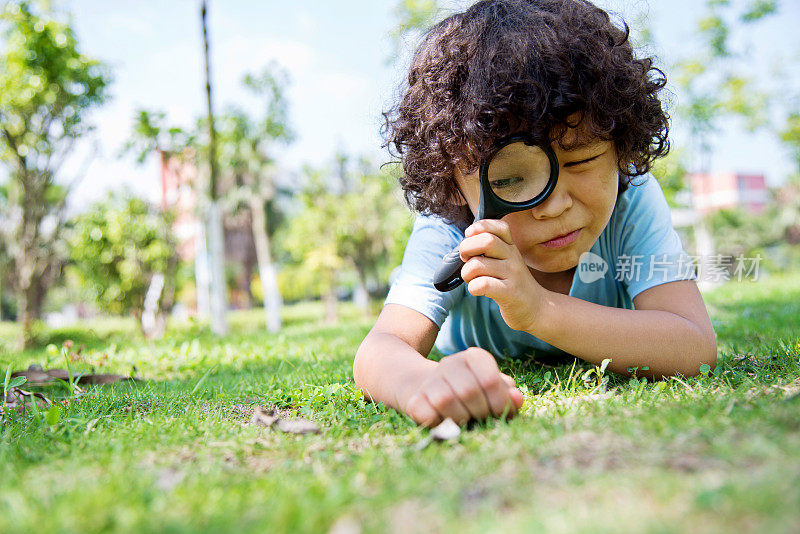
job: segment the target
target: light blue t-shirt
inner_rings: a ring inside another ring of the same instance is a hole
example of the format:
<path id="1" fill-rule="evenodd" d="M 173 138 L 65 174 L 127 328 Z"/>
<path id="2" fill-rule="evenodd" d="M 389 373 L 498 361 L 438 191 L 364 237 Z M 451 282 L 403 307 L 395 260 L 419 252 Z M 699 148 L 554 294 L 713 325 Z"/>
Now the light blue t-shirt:
<path id="1" fill-rule="evenodd" d="M 653 177 L 637 178 L 618 198 L 609 222 L 588 253 L 583 256 L 576 269 L 569 295 L 587 301 L 611 307 L 633 309 L 633 298 L 646 289 L 668 282 L 695 278 L 694 266 L 671 223 L 670 211 L 658 182 Z M 440 292 L 433 287 L 432 278 L 443 257 L 465 238 L 462 230 L 436 216 L 419 216 L 416 221 L 406 248 L 402 264 L 384 303 L 404 305 L 421 313 L 433 321 L 440 329 L 435 346 L 444 354 L 450 354 L 474 346 L 486 349 L 497 357 L 518 357 L 526 355 L 566 355 L 563 351 L 542 341 L 529 333 L 511 329 L 503 320 L 498 306 L 490 297 L 473 297 L 463 284 L 451 292 Z"/>

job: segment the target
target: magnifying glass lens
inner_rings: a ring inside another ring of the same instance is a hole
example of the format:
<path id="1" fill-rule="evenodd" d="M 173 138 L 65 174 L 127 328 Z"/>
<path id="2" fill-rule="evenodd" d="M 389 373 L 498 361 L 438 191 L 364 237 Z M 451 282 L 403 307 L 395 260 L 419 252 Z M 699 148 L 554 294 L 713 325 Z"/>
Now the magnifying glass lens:
<path id="1" fill-rule="evenodd" d="M 488 167 L 488 179 L 490 187 L 496 196 L 502 200 L 515 203 L 528 202 L 542 193 L 546 188 L 550 179 L 551 172 L 550 161 L 546 153 L 539 147 L 535 145 L 529 145 L 520 141 L 505 146 L 494 155 Z"/>

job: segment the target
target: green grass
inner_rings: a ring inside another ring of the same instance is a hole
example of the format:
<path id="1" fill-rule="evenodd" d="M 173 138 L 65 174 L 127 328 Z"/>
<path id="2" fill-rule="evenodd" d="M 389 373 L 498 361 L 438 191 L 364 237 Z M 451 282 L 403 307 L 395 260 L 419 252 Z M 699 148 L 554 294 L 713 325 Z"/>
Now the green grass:
<path id="1" fill-rule="evenodd" d="M 211 532 L 323 531 L 357 525 L 365 532 L 528 530 L 633 532 L 716 531 L 790 532 L 800 529 L 800 276 L 722 286 L 707 295 L 720 344 L 720 362 L 713 374 L 654 383 L 598 373 L 591 366 L 542 368 L 517 363 L 505 366 L 528 394 L 521 415 L 508 423 L 493 421 L 469 428 L 457 442 L 415 447 L 428 434 L 397 413 L 364 402 L 352 386 L 352 355 L 373 321 L 345 306 L 341 323 L 329 327 L 317 321 L 322 309 L 310 304 L 286 309 L 286 328 L 276 337 L 260 331 L 258 311 L 233 315 L 231 335 L 217 340 L 198 324 L 173 325 L 165 339 L 151 344 L 141 339 L 128 321 L 102 321 L 85 328 L 42 333 L 44 341 L 61 342 L 67 337 L 86 347 L 71 369 L 138 375 L 145 381 L 92 388 L 85 397 L 70 400 L 63 386 L 40 389 L 52 398 L 65 398 L 59 420 L 52 425 L 42 416 L 16 415 L 0 427 L 0 532 L 95 532 L 100 531 Z M 290 436 L 247 424 L 253 403 L 274 406 L 313 419 L 322 425 L 321 435 Z M 31 363 L 64 367 L 63 357 L 43 349 L 15 355 L 0 341 L 0 367 L 24 368 Z M 15 333 L 13 325 L 1 324 L 0 336 L 8 341 Z"/>

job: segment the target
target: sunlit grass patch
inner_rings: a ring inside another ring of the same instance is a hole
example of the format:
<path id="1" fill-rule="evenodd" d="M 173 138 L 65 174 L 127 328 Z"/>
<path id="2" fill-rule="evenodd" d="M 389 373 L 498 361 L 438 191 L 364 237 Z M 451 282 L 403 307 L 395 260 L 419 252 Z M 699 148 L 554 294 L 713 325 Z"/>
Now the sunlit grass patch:
<path id="1" fill-rule="evenodd" d="M 351 381 L 352 356 L 373 321 L 348 306 L 336 326 L 321 322 L 322 306 L 314 303 L 286 308 L 285 327 L 277 336 L 264 332 L 259 310 L 233 314 L 230 335 L 217 340 L 202 323 L 172 324 L 164 340 L 144 342 L 131 322 L 122 321 L 114 328 L 73 328 L 78 342 L 67 353 L 71 372 L 108 372 L 138 376 L 144 380 L 89 387 L 77 396 L 62 383 L 36 388 L 59 403 L 58 418 L 14 413 L 0 427 L 0 531 L 88 532 L 101 531 L 326 531 L 336 524 L 371 531 L 465 531 L 544 529 L 551 531 L 648 531 L 723 530 L 792 531 L 800 521 L 800 347 L 795 303 L 800 301 L 800 282 L 794 277 L 774 277 L 761 283 L 729 284 L 707 294 L 719 338 L 720 356 L 717 367 L 694 378 L 679 377 L 655 382 L 616 375 L 584 362 L 548 367 L 521 362 L 501 362 L 527 395 L 520 415 L 507 422 L 494 420 L 469 426 L 456 441 L 419 447 L 427 434 L 402 415 L 364 400 Z M 292 435 L 250 422 L 255 405 L 276 410 L 283 417 L 304 417 L 319 424 L 320 434 Z M 43 348 L 21 354 L 0 352 L 1 367 L 66 366 L 64 353 Z M 2 323 L 0 331 L 13 333 L 15 327 Z"/>

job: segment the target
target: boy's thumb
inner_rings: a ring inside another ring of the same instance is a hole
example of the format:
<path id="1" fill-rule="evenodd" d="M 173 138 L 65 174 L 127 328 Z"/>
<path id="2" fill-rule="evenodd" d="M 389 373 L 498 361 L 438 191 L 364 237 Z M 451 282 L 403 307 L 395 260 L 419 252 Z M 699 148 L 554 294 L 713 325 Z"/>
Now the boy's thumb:
<path id="1" fill-rule="evenodd" d="M 524 401 L 524 396 L 520 390 L 516 387 L 515 380 L 507 374 L 501 373 L 502 379 L 506 382 L 509 387 L 509 395 L 516 409 L 520 409 Z"/>
<path id="2" fill-rule="evenodd" d="M 509 387 L 515 387 L 516 385 L 515 381 L 513 378 L 506 374 L 501 372 L 500 374 L 502 379 L 506 382 Z"/>
<path id="3" fill-rule="evenodd" d="M 515 387 L 509 388 L 509 395 L 514 405 L 517 410 L 521 408 L 524 401 L 524 396 L 522 392 Z"/>

